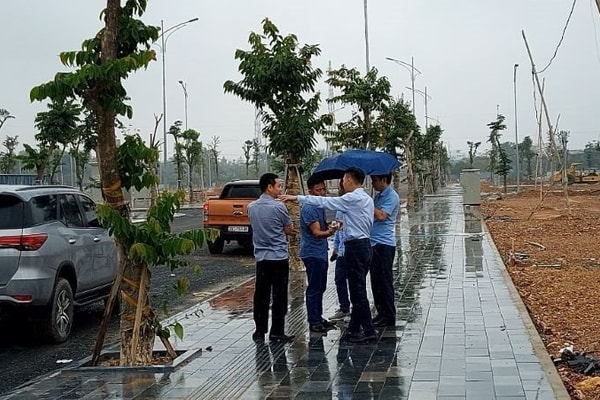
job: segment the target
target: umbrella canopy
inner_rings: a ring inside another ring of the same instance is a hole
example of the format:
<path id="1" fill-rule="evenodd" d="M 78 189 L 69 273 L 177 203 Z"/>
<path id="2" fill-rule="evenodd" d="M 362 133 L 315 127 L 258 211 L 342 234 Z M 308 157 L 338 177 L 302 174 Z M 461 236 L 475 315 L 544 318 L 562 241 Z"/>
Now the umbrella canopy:
<path id="1" fill-rule="evenodd" d="M 388 153 L 369 150 L 354 149 L 323 159 L 315 169 L 313 173 L 325 180 L 342 178 L 345 170 L 351 167 L 355 167 L 360 169 L 367 175 L 385 175 L 391 173 L 403 164 L 394 157 Z"/>

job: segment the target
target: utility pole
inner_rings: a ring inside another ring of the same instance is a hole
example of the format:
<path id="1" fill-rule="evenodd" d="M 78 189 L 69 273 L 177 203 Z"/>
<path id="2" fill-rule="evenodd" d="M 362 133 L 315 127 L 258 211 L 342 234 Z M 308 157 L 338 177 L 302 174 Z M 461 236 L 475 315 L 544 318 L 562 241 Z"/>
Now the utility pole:
<path id="1" fill-rule="evenodd" d="M 364 17 L 365 39 L 365 46 L 366 68 L 366 72 L 367 74 L 370 70 L 370 64 L 369 49 L 368 28 L 368 19 L 367 4 L 367 0 L 364 0 Z"/>
<path id="2" fill-rule="evenodd" d="M 539 93 L 540 93 L 542 106 L 546 120 L 548 125 L 549 133 L 549 138 L 551 153 L 552 158 L 556 161 L 559 168 L 561 163 L 557 148 L 555 139 L 555 135 L 549 115 L 548 109 L 545 100 L 542 88 L 540 84 L 539 79 L 528 43 L 523 29 L 522 34 L 530 60 L 532 68 L 532 73 L 534 77 Z"/>
<path id="3" fill-rule="evenodd" d="M 519 146 L 518 129 L 517 106 L 517 86 L 516 82 L 518 64 L 514 64 L 513 82 L 514 94 L 514 113 L 515 129 L 516 151 L 516 192 L 519 193 L 520 187 L 520 163 Z"/>

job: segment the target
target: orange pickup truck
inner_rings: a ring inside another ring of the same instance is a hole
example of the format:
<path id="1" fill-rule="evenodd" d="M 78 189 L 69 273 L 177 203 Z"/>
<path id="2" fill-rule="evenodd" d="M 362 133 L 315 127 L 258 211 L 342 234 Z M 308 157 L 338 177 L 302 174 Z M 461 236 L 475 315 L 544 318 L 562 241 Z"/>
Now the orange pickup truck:
<path id="1" fill-rule="evenodd" d="M 246 247 L 252 247 L 252 229 L 247 214 L 247 208 L 248 204 L 259 197 L 261 193 L 258 180 L 241 180 L 227 183 L 223 188 L 219 197 L 207 199 L 203 206 L 203 219 L 204 227 L 218 229 L 221 233 L 214 242 L 208 242 L 208 249 L 211 254 L 218 254 L 222 253 L 225 242 L 237 241 L 239 245 Z"/>

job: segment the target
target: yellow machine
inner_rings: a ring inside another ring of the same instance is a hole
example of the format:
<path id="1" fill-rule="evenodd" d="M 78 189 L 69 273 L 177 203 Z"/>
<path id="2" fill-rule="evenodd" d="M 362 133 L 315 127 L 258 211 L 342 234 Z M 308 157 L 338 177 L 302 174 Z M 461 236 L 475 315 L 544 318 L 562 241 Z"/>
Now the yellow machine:
<path id="1" fill-rule="evenodd" d="M 588 171 L 583 169 L 582 163 L 572 163 L 566 170 L 567 182 L 568 184 L 577 183 L 595 183 L 600 182 L 600 173 L 595 170 Z M 553 181 L 558 183 L 562 182 L 563 176 L 563 170 L 554 172 L 553 177 Z"/>

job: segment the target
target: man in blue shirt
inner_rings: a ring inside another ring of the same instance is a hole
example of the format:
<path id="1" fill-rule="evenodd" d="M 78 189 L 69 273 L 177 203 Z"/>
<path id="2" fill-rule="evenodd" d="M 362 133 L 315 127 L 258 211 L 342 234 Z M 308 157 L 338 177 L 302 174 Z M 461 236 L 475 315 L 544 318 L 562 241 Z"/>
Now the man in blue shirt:
<path id="1" fill-rule="evenodd" d="M 348 274 L 348 281 L 352 306 L 351 318 L 345 335 L 343 339 L 353 343 L 361 343 L 378 339 L 373 325 L 366 288 L 366 276 L 372 255 L 372 248 L 370 244 L 370 234 L 373 223 L 374 207 L 373 199 L 362 188 L 365 176 L 363 171 L 352 166 L 345 171 L 343 179 L 343 185 L 346 192 L 342 197 L 303 196 L 283 195 L 278 197 L 284 201 L 297 201 L 301 204 L 310 204 L 341 212 L 342 218 L 342 227 L 344 231 L 345 257 Z"/>
<path id="2" fill-rule="evenodd" d="M 327 238 L 335 233 L 335 229 L 328 228 L 324 208 L 312 205 L 304 204 L 300 212 L 300 244 L 299 255 L 305 265 L 308 283 L 306 289 L 306 307 L 310 332 L 323 333 L 336 325 L 322 318 L 323 304 L 322 306 L 323 294 L 326 290 L 328 261 L 328 249 Z M 327 191 L 323 180 L 311 175 L 307 181 L 309 195 L 324 196 Z"/>
<path id="3" fill-rule="evenodd" d="M 350 315 L 350 302 L 348 290 L 347 272 L 344 255 L 344 233 L 343 229 L 339 229 L 335 232 L 334 239 L 332 256 L 330 260 L 335 262 L 335 279 L 334 277 L 339 304 L 339 308 L 329 320 L 341 320 Z M 343 180 L 340 178 L 338 189 L 338 195 L 341 196 L 345 193 L 343 186 Z M 335 217 L 336 221 L 342 221 L 342 213 L 338 211 Z"/>
<path id="4" fill-rule="evenodd" d="M 371 175 L 372 185 L 378 193 L 374 200 L 374 222 L 371 232 L 371 244 L 373 248 L 373 255 L 370 266 L 372 292 L 377 314 L 373 321 L 376 327 L 394 327 L 396 320 L 396 313 L 393 282 L 393 265 L 396 249 L 395 224 L 399 208 L 399 196 L 390 184 L 392 175 Z"/>
<path id="5" fill-rule="evenodd" d="M 285 334 L 285 317 L 288 306 L 289 258 L 287 236 L 292 233 L 293 225 L 285 205 L 275 199 L 282 193 L 282 182 L 275 173 L 265 173 L 260 178 L 259 183 L 262 194 L 259 198 L 249 204 L 247 210 L 253 233 L 254 254 L 256 261 L 256 273 L 253 312 L 256 329 L 252 336 L 253 340 L 258 343 L 264 342 L 265 335 L 268 331 L 269 302 L 272 294 L 272 320 L 269 338 L 272 341 L 288 342 L 293 340 L 294 336 Z"/>

